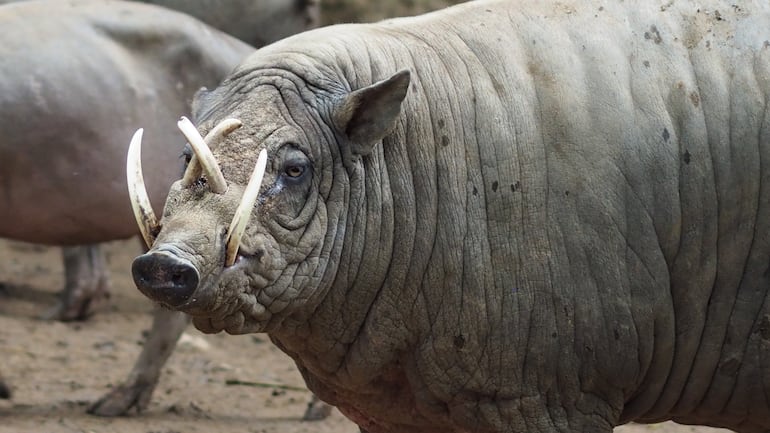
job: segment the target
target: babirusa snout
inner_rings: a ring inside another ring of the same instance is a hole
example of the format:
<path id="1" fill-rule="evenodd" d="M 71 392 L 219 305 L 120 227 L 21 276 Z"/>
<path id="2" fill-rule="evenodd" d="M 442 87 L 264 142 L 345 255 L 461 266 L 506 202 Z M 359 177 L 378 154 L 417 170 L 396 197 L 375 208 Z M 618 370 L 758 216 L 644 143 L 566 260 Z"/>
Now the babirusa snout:
<path id="1" fill-rule="evenodd" d="M 247 225 L 256 201 L 258 197 L 267 162 L 267 153 L 264 148 L 260 153 L 251 177 L 245 189 L 242 197 L 229 227 L 226 248 L 225 266 L 230 266 L 234 264 L 240 244 L 241 239 Z"/>
<path id="2" fill-rule="evenodd" d="M 137 287 L 144 295 L 153 300 L 171 307 L 178 307 L 188 301 L 197 288 L 200 280 L 199 272 L 191 262 L 172 253 L 165 251 L 151 251 L 136 258 L 132 265 L 132 276 Z"/>
<path id="3" fill-rule="evenodd" d="M 209 149 L 215 148 L 219 142 L 236 129 L 243 125 L 240 120 L 230 118 L 222 121 L 207 134 L 203 141 Z M 201 176 L 202 170 L 201 164 L 198 162 L 198 158 L 195 153 L 191 159 L 185 172 L 181 182 L 182 187 L 187 188 Z"/>
<path id="4" fill-rule="evenodd" d="M 148 247 L 151 247 L 155 239 L 158 227 L 158 221 L 152 209 L 145 185 L 143 175 L 141 161 L 141 145 L 143 130 L 141 128 L 136 131 L 131 140 L 127 156 L 127 182 L 132 209 L 143 239 Z"/>
<path id="5" fill-rule="evenodd" d="M 193 150 L 198 164 L 207 178 L 207 182 L 211 191 L 217 194 L 223 194 L 227 189 L 227 184 L 220 168 L 214 156 L 209 147 L 194 125 L 186 117 L 182 117 L 178 123 L 178 127 L 188 141 Z M 184 178 L 189 178 L 186 173 Z"/>

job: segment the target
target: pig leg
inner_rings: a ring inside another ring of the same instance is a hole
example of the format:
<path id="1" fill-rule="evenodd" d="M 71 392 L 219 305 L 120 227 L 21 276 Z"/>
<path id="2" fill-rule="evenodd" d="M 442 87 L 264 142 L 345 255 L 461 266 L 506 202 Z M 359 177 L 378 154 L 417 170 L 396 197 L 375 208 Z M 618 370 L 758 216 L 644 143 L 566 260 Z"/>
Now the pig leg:
<path id="1" fill-rule="evenodd" d="M 7 399 L 11 398 L 11 394 L 10 389 L 5 383 L 1 376 L 0 378 L 0 399 Z"/>
<path id="2" fill-rule="evenodd" d="M 65 286 L 60 296 L 59 303 L 43 315 L 43 319 L 50 319 L 67 321 L 74 320 L 84 320 L 101 307 L 105 305 L 109 297 L 109 278 L 103 251 L 97 243 L 89 245 L 66 247 L 62 248 L 65 277 Z"/>
<path id="3" fill-rule="evenodd" d="M 95 415 L 104 416 L 117 416 L 125 414 L 132 408 L 136 408 L 137 412 L 141 412 L 148 407 L 153 392 L 158 382 L 161 370 L 172 353 L 179 338 L 189 323 L 189 317 L 184 314 L 155 306 L 152 328 L 145 342 L 139 357 L 125 382 L 115 388 L 89 407 L 88 412 Z"/>

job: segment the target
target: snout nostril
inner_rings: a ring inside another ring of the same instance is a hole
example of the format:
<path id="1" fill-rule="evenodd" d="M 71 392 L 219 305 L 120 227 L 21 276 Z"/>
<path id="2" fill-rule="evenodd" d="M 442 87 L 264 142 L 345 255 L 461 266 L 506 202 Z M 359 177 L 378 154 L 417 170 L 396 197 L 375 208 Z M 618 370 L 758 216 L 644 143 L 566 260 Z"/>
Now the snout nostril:
<path id="1" fill-rule="evenodd" d="M 184 278 L 183 274 L 178 273 L 174 273 L 171 277 L 171 279 L 172 283 L 176 285 L 180 285 L 184 283 Z"/>
<path id="2" fill-rule="evenodd" d="M 153 252 L 137 257 L 132 264 L 132 273 L 135 283 L 141 292 L 153 300 L 172 306 L 179 306 L 188 300 L 198 287 L 199 279 L 199 274 L 196 268 L 188 261 L 167 252 Z"/>

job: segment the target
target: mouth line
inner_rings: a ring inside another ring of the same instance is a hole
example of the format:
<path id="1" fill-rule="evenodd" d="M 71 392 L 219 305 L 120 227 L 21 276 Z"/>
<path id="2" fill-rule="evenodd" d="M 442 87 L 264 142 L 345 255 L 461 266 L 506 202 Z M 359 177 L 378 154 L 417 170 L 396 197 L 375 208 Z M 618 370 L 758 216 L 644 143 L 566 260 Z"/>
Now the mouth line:
<path id="1" fill-rule="evenodd" d="M 270 278 L 256 271 L 252 265 L 254 260 L 259 260 L 258 255 L 239 253 L 233 265 L 224 268 L 215 279 L 208 280 L 202 279 L 205 283 L 198 287 L 198 288 L 189 301 L 190 303 L 196 301 L 196 294 L 211 291 L 219 292 L 224 290 L 222 285 L 227 286 L 233 284 L 237 285 L 235 289 L 230 292 L 238 297 L 238 303 L 239 307 L 225 313 L 230 314 L 237 311 L 243 310 L 245 306 L 258 303 L 255 298 L 267 288 L 270 284 Z M 243 297 L 250 297 L 249 301 Z"/>
<path id="2" fill-rule="evenodd" d="M 224 267 L 227 269 L 235 267 L 240 263 L 242 265 L 243 262 L 254 261 L 261 262 L 262 256 L 265 254 L 261 251 L 253 252 L 246 251 L 243 247 L 239 248 L 233 265 Z"/>
<path id="3" fill-rule="evenodd" d="M 224 306 L 204 314 L 191 314 L 197 327 L 199 325 L 204 327 L 199 329 L 205 332 L 219 332 L 223 331 L 234 335 L 264 331 L 272 318 L 272 315 L 267 308 L 256 300 L 256 295 L 243 292 L 237 296 L 238 300 L 237 304 L 235 308 L 228 308 Z"/>

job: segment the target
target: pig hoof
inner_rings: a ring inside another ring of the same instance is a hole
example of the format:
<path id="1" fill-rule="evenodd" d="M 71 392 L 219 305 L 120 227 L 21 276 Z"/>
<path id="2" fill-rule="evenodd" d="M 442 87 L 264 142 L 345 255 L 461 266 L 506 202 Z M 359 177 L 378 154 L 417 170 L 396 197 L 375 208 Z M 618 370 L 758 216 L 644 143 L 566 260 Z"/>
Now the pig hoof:
<path id="1" fill-rule="evenodd" d="M 124 415 L 134 407 L 138 413 L 144 411 L 148 406 L 154 387 L 137 385 L 131 386 L 125 385 L 121 385 L 112 390 L 90 406 L 86 411 L 90 414 L 105 417 L 112 417 Z"/>
<path id="2" fill-rule="evenodd" d="M 308 421 L 313 421 L 322 420 L 328 417 L 334 407 L 320 400 L 314 396 L 312 400 L 308 404 L 308 406 L 303 416 L 303 420 Z"/>
<path id="3" fill-rule="evenodd" d="M 109 304 L 109 293 L 105 291 L 100 291 L 96 293 L 79 296 L 68 297 L 63 297 L 56 305 L 41 315 L 41 319 L 46 320 L 73 321 L 82 321 L 87 319 L 99 311 L 105 310 Z"/>

